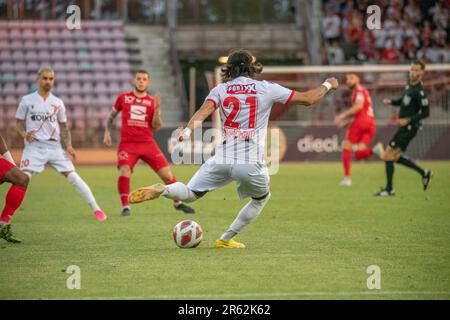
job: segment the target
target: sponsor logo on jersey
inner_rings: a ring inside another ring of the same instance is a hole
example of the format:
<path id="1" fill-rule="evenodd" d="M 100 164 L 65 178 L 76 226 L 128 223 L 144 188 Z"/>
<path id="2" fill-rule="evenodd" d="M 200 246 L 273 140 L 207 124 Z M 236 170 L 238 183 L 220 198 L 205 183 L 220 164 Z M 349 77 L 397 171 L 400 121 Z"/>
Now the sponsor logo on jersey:
<path id="1" fill-rule="evenodd" d="M 125 151 L 121 151 L 118 156 L 119 160 L 128 160 L 129 156 L 127 152 Z"/>
<path id="2" fill-rule="evenodd" d="M 255 94 L 257 93 L 256 89 L 256 85 L 255 83 L 251 83 L 249 84 L 234 84 L 227 86 L 227 94 Z"/>
<path id="3" fill-rule="evenodd" d="M 130 108 L 130 119 L 133 120 L 145 121 L 146 119 L 146 107 L 137 105 L 131 105 Z"/>
<path id="4" fill-rule="evenodd" d="M 42 121 L 46 122 L 47 121 L 52 122 L 56 122 L 57 120 L 57 118 L 55 114 L 41 113 L 32 113 L 30 117 L 32 121 Z"/>

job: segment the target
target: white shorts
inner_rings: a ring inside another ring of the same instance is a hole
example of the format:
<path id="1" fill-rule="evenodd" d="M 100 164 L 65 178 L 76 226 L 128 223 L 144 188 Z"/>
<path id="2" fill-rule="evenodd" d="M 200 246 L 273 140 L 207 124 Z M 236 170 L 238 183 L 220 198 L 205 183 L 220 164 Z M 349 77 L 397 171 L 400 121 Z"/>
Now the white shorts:
<path id="1" fill-rule="evenodd" d="M 43 172 L 47 163 L 60 173 L 75 171 L 73 164 L 59 143 L 53 145 L 37 141 L 35 141 L 26 145 L 23 152 L 22 159 L 20 163 L 20 169 L 38 173 Z"/>
<path id="2" fill-rule="evenodd" d="M 229 164 L 221 162 L 218 164 L 214 156 L 205 162 L 196 173 L 189 182 L 187 186 L 191 191 L 203 192 L 212 191 L 228 184 L 232 181 L 237 181 L 237 190 L 241 200 L 248 197 L 259 198 L 264 196 L 269 193 L 269 185 L 270 179 L 267 167 L 263 164 L 259 163 L 241 164 Z"/>

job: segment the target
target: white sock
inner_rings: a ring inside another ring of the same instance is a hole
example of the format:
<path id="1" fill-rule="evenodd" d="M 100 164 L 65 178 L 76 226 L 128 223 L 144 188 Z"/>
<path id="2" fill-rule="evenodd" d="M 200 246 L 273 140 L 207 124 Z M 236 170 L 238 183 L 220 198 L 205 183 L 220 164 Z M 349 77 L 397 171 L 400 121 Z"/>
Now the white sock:
<path id="1" fill-rule="evenodd" d="M 167 198 L 175 200 L 179 200 L 187 202 L 192 202 L 196 200 L 197 200 L 197 198 L 195 194 L 184 184 L 180 182 L 176 182 L 165 187 L 165 191 L 161 194 Z"/>
<path id="2" fill-rule="evenodd" d="M 242 208 L 237 217 L 230 226 L 228 230 L 222 235 L 220 239 L 224 241 L 228 241 L 241 231 L 246 226 L 256 219 L 262 211 L 271 196 L 270 193 L 267 197 L 261 200 L 251 199 L 244 208 Z"/>
<path id="3" fill-rule="evenodd" d="M 78 192 L 89 205 L 93 211 L 100 210 L 100 208 L 96 202 L 96 201 L 89 187 L 76 172 L 73 172 L 68 175 L 68 180 L 75 188 Z"/>
<path id="4" fill-rule="evenodd" d="M 4 158 L 13 164 L 16 165 L 12 156 L 10 152 L 8 151 L 4 153 L 3 156 Z"/>

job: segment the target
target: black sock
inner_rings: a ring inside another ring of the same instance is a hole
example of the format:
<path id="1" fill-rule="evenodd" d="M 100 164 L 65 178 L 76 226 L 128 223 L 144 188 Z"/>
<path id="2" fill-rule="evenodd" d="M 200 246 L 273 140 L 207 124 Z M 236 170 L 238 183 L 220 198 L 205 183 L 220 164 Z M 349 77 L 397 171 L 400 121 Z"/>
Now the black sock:
<path id="1" fill-rule="evenodd" d="M 398 158 L 397 163 L 399 163 L 408 167 L 414 170 L 423 176 L 425 175 L 425 171 L 420 167 L 418 166 L 412 161 L 407 157 L 403 155 L 401 155 L 399 159 Z"/>
<path id="2" fill-rule="evenodd" d="M 386 190 L 391 191 L 393 190 L 393 184 L 394 166 L 394 162 L 392 161 L 386 161 L 385 163 L 386 169 L 386 173 L 387 181 Z"/>

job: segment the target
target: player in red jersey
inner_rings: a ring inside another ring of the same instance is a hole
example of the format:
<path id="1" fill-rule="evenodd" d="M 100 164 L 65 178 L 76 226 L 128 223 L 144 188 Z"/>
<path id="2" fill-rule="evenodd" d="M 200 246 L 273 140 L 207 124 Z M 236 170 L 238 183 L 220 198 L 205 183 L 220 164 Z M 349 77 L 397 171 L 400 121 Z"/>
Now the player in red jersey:
<path id="1" fill-rule="evenodd" d="M 342 157 L 345 174 L 344 179 L 339 183 L 343 186 L 351 186 L 350 168 L 351 166 L 351 154 L 353 146 L 357 144 L 358 148 L 354 155 L 355 159 L 359 160 L 367 158 L 378 152 L 378 150 L 381 146 L 377 145 L 374 149 L 368 147 L 375 134 L 376 128 L 374 114 L 372 106 L 372 101 L 367 89 L 360 85 L 360 79 L 358 75 L 351 73 L 346 75 L 346 83 L 349 88 L 353 90 L 352 97 L 352 107 L 336 116 L 335 121 L 340 129 L 350 122 L 347 132 L 346 137 L 343 143 L 343 157 Z M 346 123 L 347 117 L 352 117 L 354 118 Z"/>
<path id="2" fill-rule="evenodd" d="M 17 243 L 21 242 L 11 231 L 11 226 L 10 219 L 19 207 L 24 199 L 29 181 L 28 176 L 22 172 L 19 168 L 17 168 L 4 140 L 0 134 L 0 184 L 7 182 L 11 183 L 12 185 L 7 192 L 4 207 L 0 217 L 0 237 L 11 243 Z"/>
<path id="3" fill-rule="evenodd" d="M 161 128 L 160 107 L 160 96 L 151 97 L 147 92 L 150 82 L 150 77 L 147 71 L 141 70 L 136 73 L 133 81 L 134 85 L 134 90 L 120 94 L 117 99 L 106 125 L 104 137 L 104 143 L 108 146 L 112 146 L 111 132 L 113 126 L 113 122 L 118 113 L 122 112 L 121 140 L 118 150 L 118 166 L 120 173 L 118 181 L 118 189 L 122 204 L 122 216 L 127 216 L 131 214 L 128 198 L 130 191 L 130 177 L 134 167 L 139 159 L 143 160 L 153 169 L 166 185 L 173 184 L 177 181 L 170 168 L 169 163 L 153 138 L 153 131 L 157 131 Z M 174 200 L 174 207 L 186 213 L 195 213 L 195 210 L 178 200 Z"/>

